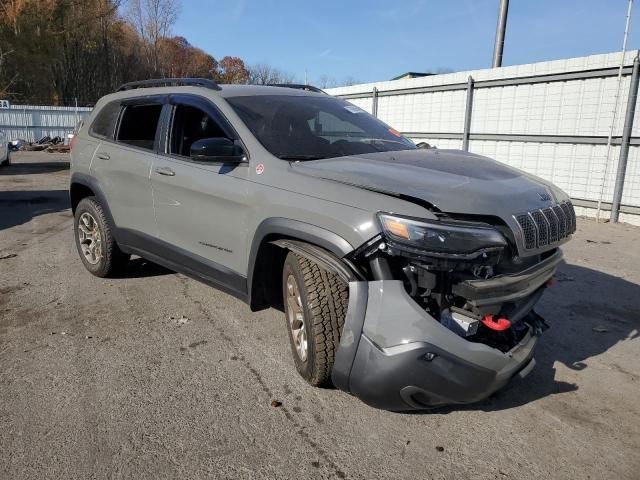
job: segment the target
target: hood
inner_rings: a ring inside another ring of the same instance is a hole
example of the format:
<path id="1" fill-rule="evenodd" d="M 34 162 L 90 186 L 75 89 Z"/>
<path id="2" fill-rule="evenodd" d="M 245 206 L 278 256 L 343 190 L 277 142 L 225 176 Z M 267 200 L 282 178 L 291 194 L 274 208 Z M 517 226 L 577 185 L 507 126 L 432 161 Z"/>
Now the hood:
<path id="1" fill-rule="evenodd" d="M 414 197 L 430 203 L 443 212 L 453 213 L 497 216 L 511 224 L 513 214 L 546 207 L 569 198 L 560 189 L 541 179 L 486 157 L 456 150 L 419 149 L 376 153 L 295 163 L 293 169 L 298 173 L 339 182 L 384 193 Z"/>

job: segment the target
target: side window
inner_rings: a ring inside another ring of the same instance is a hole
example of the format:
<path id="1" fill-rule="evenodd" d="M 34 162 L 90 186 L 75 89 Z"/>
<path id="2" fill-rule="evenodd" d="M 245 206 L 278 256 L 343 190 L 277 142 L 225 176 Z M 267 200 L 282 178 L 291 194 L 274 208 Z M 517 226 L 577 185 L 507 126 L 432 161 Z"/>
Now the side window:
<path id="1" fill-rule="evenodd" d="M 195 141 L 206 138 L 219 137 L 227 137 L 224 131 L 217 121 L 204 111 L 194 106 L 179 104 L 175 106 L 173 119 L 170 136 L 169 149 L 169 153 L 189 157 L 191 146 Z"/>
<path id="2" fill-rule="evenodd" d="M 148 105 L 127 105 L 123 112 L 116 140 L 123 143 L 142 148 L 153 150 L 157 127 L 162 109 L 162 104 L 152 104 Z"/>
<path id="3" fill-rule="evenodd" d="M 113 140 L 116 123 L 121 109 L 120 102 L 111 102 L 103 107 L 94 120 L 90 128 L 90 134 L 103 138 Z"/>

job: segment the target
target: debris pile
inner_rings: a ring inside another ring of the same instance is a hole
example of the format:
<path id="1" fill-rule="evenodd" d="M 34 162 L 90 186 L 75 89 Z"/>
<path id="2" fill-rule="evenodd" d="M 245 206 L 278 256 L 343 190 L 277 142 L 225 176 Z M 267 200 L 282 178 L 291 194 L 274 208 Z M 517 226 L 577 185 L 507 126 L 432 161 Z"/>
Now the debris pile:
<path id="1" fill-rule="evenodd" d="M 22 150 L 27 151 L 41 151 L 45 150 L 51 153 L 58 153 L 67 152 L 71 149 L 69 146 L 64 144 L 64 140 L 59 136 L 51 137 L 47 135 L 34 142 L 27 142 L 22 139 L 13 140 L 9 142 L 9 149 L 12 151 L 18 151 Z"/>

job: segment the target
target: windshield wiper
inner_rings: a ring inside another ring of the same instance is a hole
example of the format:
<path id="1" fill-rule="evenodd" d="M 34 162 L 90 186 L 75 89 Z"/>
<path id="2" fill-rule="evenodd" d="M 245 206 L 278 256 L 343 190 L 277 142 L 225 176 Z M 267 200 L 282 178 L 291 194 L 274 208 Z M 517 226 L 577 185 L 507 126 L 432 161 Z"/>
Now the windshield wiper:
<path id="1" fill-rule="evenodd" d="M 402 145 L 407 146 L 406 142 L 399 141 L 395 140 L 379 138 L 364 138 L 362 139 L 363 143 L 371 144 L 377 142 L 390 143 L 398 144 Z"/>
<path id="2" fill-rule="evenodd" d="M 312 160 L 324 159 L 327 157 L 316 155 L 295 154 L 292 154 L 288 155 L 282 155 L 277 158 L 279 158 L 285 160 L 299 160 L 297 161 Z"/>

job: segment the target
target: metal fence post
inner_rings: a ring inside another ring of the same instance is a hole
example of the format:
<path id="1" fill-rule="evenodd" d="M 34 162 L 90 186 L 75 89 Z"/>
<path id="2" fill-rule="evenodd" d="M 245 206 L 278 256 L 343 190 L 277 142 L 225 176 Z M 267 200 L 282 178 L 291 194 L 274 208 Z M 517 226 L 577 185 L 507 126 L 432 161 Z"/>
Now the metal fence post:
<path id="1" fill-rule="evenodd" d="M 465 152 L 469 150 L 469 140 L 470 132 L 473 101 L 474 79 L 470 75 L 468 78 L 466 94 L 466 102 L 464 122 L 463 139 L 462 148 Z"/>
<path id="2" fill-rule="evenodd" d="M 375 87 L 373 87 L 372 94 L 372 115 L 376 117 L 377 117 L 378 107 L 378 89 Z"/>
<path id="3" fill-rule="evenodd" d="M 624 185 L 632 130 L 638 91 L 640 67 L 640 62 L 637 56 L 634 60 L 626 111 L 620 153 L 612 202 L 611 219 L 611 223 L 618 223 L 619 212 Z"/>

